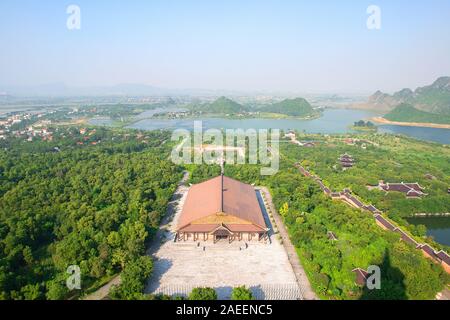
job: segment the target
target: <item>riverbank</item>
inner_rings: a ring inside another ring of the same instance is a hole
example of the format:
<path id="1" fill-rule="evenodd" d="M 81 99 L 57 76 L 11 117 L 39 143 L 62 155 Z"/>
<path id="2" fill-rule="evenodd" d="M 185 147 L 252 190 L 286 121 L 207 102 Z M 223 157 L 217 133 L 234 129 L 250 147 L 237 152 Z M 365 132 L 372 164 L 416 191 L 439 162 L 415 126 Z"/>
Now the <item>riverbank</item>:
<path id="1" fill-rule="evenodd" d="M 426 127 L 431 128 L 446 129 L 450 129 L 450 124 L 444 124 L 426 123 L 406 122 L 391 121 L 386 119 L 382 117 L 374 117 L 370 119 L 375 122 L 380 124 L 391 125 L 405 126 L 412 127 Z"/>
<path id="2" fill-rule="evenodd" d="M 413 214 L 413 217 L 449 217 L 450 215 L 450 213 L 417 213 Z"/>

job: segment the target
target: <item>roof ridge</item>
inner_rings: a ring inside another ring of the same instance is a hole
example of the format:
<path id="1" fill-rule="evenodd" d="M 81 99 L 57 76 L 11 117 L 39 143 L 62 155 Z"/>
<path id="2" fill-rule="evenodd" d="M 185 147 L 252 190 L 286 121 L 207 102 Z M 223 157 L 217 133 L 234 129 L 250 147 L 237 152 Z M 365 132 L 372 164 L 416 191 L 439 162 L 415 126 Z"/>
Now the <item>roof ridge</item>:
<path id="1" fill-rule="evenodd" d="M 221 197 L 221 212 L 224 212 L 224 175 L 222 171 L 221 176 L 221 189 L 220 193 Z"/>

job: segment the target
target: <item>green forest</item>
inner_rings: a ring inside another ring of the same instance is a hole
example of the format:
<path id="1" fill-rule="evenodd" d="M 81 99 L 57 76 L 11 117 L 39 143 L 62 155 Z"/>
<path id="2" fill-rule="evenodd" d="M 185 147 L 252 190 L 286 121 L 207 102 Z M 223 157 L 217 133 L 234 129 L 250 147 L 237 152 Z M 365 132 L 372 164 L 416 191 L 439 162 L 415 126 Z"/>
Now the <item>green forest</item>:
<path id="1" fill-rule="evenodd" d="M 5 142 L 0 153 L 0 299 L 63 299 L 82 295 L 96 288 L 124 269 L 125 274 L 135 275 L 140 270 L 145 277 L 151 269 L 151 260 L 143 257 L 146 242 L 155 230 L 181 175 L 181 171 L 167 159 L 169 148 L 162 144 L 170 135 L 162 132 L 147 133 L 148 141 L 138 140 L 136 133 L 98 129 L 89 139 L 103 142 L 97 145 L 79 146 L 75 143 L 83 138 L 73 129 L 68 129 L 51 143 L 37 142 L 29 143 L 15 139 Z M 81 268 L 82 280 L 82 290 L 68 293 L 64 282 L 68 275 L 65 270 L 71 265 L 77 265 Z M 125 275 L 120 296 L 129 297 L 139 289 L 139 279 L 132 276 L 130 282 Z"/>

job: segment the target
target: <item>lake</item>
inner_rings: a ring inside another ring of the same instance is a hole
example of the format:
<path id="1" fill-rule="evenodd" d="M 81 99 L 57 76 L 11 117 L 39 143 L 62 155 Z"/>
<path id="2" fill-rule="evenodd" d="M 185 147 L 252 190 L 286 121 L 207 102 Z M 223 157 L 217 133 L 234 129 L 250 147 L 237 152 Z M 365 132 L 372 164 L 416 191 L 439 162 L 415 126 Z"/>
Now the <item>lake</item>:
<path id="1" fill-rule="evenodd" d="M 420 217 L 408 218 L 407 221 L 412 224 L 417 225 L 421 224 L 427 226 L 427 235 L 432 236 L 436 242 L 440 243 L 444 245 L 450 246 L 450 217 L 441 216 L 443 217 Z"/>
<path id="2" fill-rule="evenodd" d="M 367 120 L 380 114 L 372 111 L 360 110 L 338 109 L 326 109 L 321 118 L 309 120 L 289 119 L 237 119 L 215 118 L 191 119 L 145 119 L 139 120 L 128 127 L 129 128 L 144 130 L 171 129 L 192 129 L 195 121 L 202 120 L 204 129 L 214 128 L 221 129 L 247 129 L 251 128 L 256 129 L 280 129 L 284 130 L 291 129 L 302 131 L 309 133 L 319 133 L 330 134 L 355 132 L 348 128 L 355 122 L 361 120 Z M 398 134 L 403 134 L 418 139 L 446 144 L 450 144 L 450 129 L 445 129 L 384 125 L 379 127 L 379 132 Z M 92 119 L 90 123 L 96 125 L 109 125 L 108 120 L 102 119 Z M 137 119 L 150 116 L 154 111 L 150 110 L 145 113 L 140 115 Z"/>
<path id="3" fill-rule="evenodd" d="M 204 129 L 214 128 L 221 129 L 270 129 L 293 129 L 310 133 L 343 133 L 351 131 L 348 127 L 358 120 L 370 118 L 378 114 L 369 111 L 351 110 L 327 109 L 321 118 L 310 120 L 288 119 L 237 119 L 215 118 L 191 119 L 143 119 L 129 126 L 129 128 L 146 130 L 167 129 L 175 129 L 179 128 L 188 129 L 192 129 L 195 121 L 202 120 Z"/>

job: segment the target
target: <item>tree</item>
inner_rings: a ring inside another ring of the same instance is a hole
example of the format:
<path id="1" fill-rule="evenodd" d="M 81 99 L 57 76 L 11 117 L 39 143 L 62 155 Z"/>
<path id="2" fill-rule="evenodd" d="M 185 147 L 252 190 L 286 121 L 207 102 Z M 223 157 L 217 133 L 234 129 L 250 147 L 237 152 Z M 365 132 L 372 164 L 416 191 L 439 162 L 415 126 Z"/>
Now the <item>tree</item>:
<path id="1" fill-rule="evenodd" d="M 212 288 L 204 287 L 206 288 L 194 288 L 190 294 L 188 298 L 190 299 L 188 300 L 217 300 L 217 295 L 216 291 Z"/>
<path id="2" fill-rule="evenodd" d="M 152 272 L 153 266 L 152 259 L 148 256 L 141 256 L 135 260 L 127 263 L 121 275 L 121 284 L 112 291 L 112 297 L 118 299 L 132 300 L 140 297 L 144 291 L 146 282 Z"/>
<path id="3" fill-rule="evenodd" d="M 231 296 L 231 300 L 253 300 L 253 295 L 250 289 L 248 289 L 244 286 L 240 286 L 240 287 L 233 288 Z"/>
<path id="4" fill-rule="evenodd" d="M 283 204 L 279 211 L 282 216 L 286 216 L 288 214 L 289 210 L 289 205 L 287 202 Z"/>
<path id="5" fill-rule="evenodd" d="M 63 300 L 68 293 L 68 289 L 67 286 L 61 281 L 57 280 L 53 280 L 46 283 L 46 287 L 47 291 L 46 294 L 46 298 L 49 300 Z"/>

